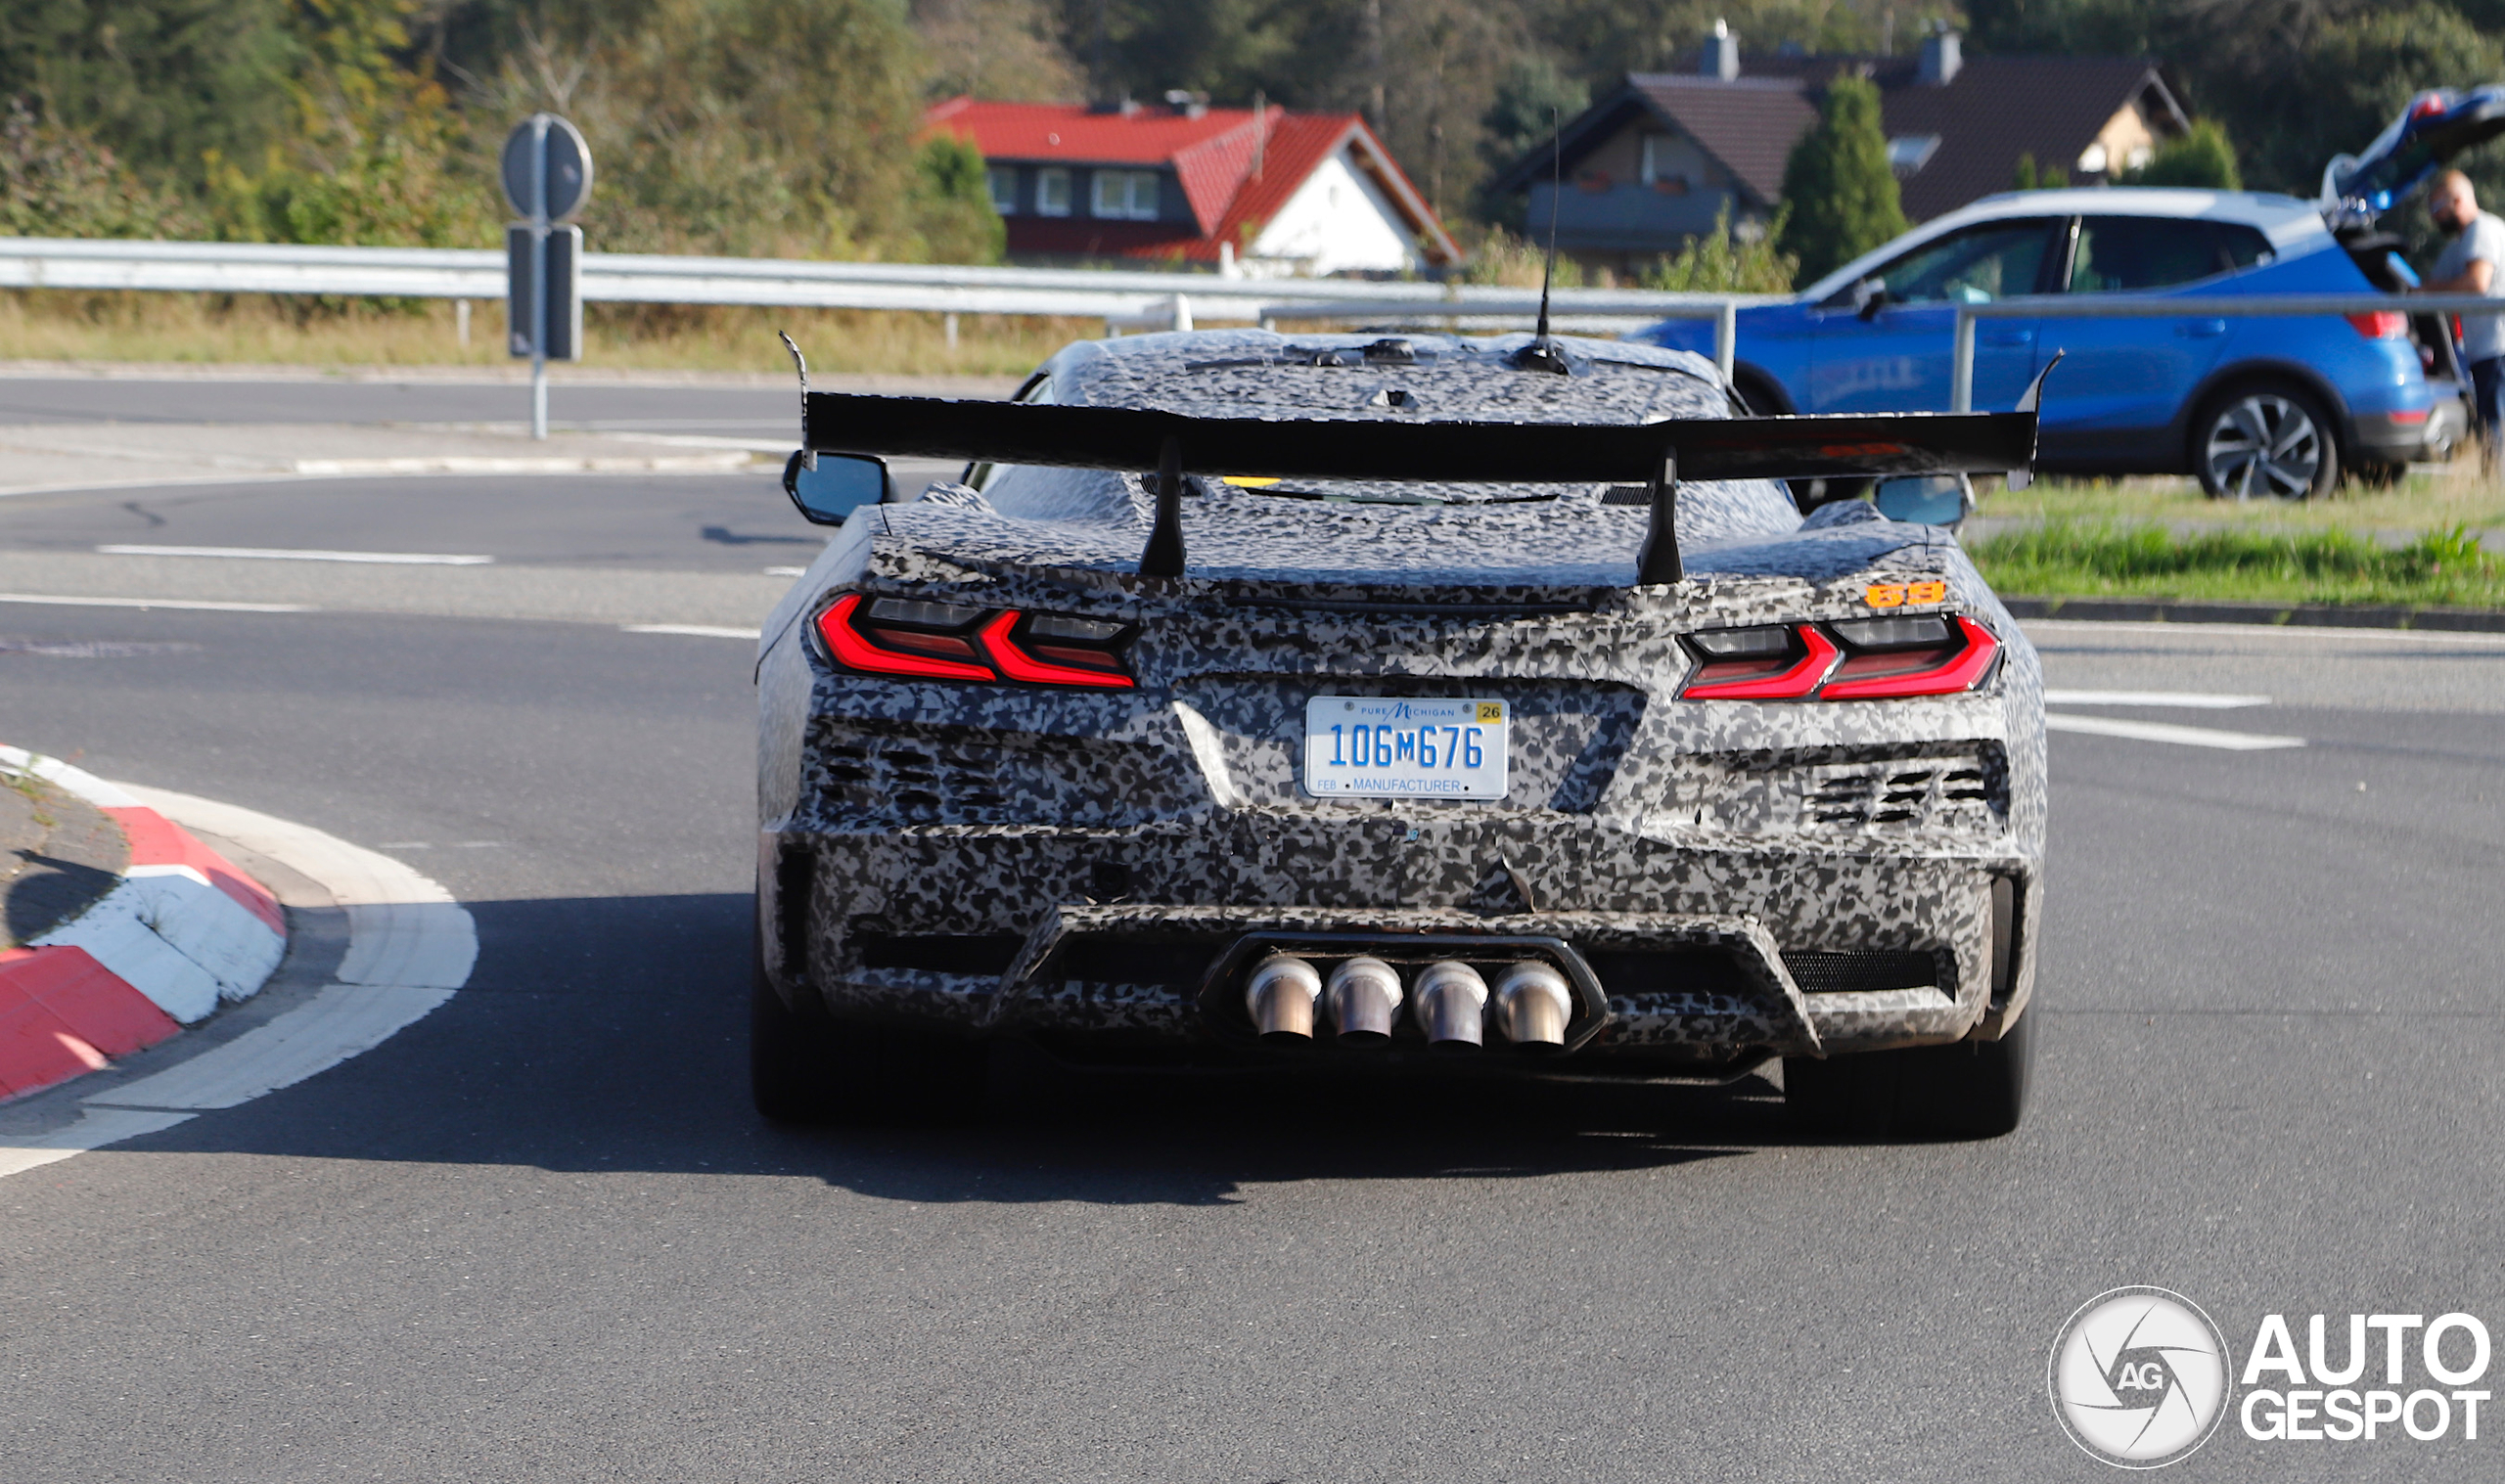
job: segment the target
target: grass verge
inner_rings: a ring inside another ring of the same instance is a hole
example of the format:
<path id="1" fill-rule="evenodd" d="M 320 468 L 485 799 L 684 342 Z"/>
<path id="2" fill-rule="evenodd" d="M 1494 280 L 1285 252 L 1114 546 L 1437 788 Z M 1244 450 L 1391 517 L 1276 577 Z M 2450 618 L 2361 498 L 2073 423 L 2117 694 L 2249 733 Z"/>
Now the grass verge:
<path id="1" fill-rule="evenodd" d="M 313 300 L 267 295 L 0 291 L 0 356 L 32 360 L 303 365 L 331 367 L 507 365 L 502 300 L 472 300 L 468 342 L 462 342 L 454 301 Z M 963 314 L 955 345 L 950 345 L 943 316 L 920 313 L 602 303 L 585 306 L 585 365 L 639 370 L 752 371 L 785 376 L 791 365 L 774 332 L 788 329 L 820 372 L 911 375 L 1023 375 L 1070 340 L 1103 335 L 1101 320 Z"/>
<path id="2" fill-rule="evenodd" d="M 2439 472 L 2414 472 L 2388 485 L 2376 486 L 2348 479 L 2327 498 L 2299 502 L 2259 499 L 2243 502 L 2208 499 L 2191 478 L 2148 476 L 2097 479 L 2044 477 L 2024 491 L 1983 490 L 1981 515 L 1994 521 L 2106 520 L 2259 531 L 2344 529 L 2404 534 L 2462 525 L 2505 536 L 2505 483 L 2480 476 L 2467 464 Z"/>
<path id="3" fill-rule="evenodd" d="M 2180 530 L 2144 522 L 2060 519 L 1976 538 L 1968 551 L 1993 588 L 2005 593 L 2051 597 L 2121 596 L 2238 602 L 2505 608 L 2505 566 L 2465 524 L 2423 533 L 2405 545 L 2392 546 L 2349 530 Z"/>

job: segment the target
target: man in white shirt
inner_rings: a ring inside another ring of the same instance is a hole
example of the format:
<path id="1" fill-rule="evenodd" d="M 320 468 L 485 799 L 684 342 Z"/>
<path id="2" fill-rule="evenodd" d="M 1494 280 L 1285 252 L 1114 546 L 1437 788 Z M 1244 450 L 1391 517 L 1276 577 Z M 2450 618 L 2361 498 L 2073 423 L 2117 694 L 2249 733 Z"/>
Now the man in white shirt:
<path id="1" fill-rule="evenodd" d="M 2453 234 L 2421 289 L 2422 292 L 2473 293 L 2505 298 L 2505 219 L 2480 210 L 2470 179 L 2456 168 L 2440 175 L 2430 198 L 2429 211 L 2437 228 Z M 2497 459 L 2500 428 L 2505 428 L 2505 320 L 2493 315 L 2465 315 L 2460 320 L 2463 357 L 2472 380 L 2473 416 L 2479 426 L 2490 463 Z"/>

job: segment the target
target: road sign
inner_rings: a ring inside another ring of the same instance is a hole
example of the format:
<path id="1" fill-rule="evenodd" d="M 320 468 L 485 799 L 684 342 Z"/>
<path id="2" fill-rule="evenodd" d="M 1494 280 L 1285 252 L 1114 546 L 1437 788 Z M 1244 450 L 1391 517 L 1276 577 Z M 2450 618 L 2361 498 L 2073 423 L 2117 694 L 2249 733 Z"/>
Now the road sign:
<path id="1" fill-rule="evenodd" d="M 530 327 L 542 323 L 531 311 L 535 302 L 531 265 L 533 232 L 530 225 L 516 223 L 506 229 L 509 277 L 509 352 L 516 358 L 531 357 L 537 348 L 546 360 L 574 361 L 581 357 L 582 295 L 580 282 L 582 229 L 574 226 L 553 227 L 546 234 L 545 285 L 550 313 L 544 323 L 544 344 L 534 347 Z"/>
<path id="2" fill-rule="evenodd" d="M 542 112 L 522 122 L 509 134 L 500 160 L 500 180 L 510 205 L 527 219 L 508 227 L 508 317 L 510 353 L 532 361 L 532 436 L 547 437 L 546 360 L 579 358 L 581 338 L 580 228 L 556 225 L 579 210 L 589 196 L 593 166 L 587 144 L 569 121 Z"/>
<path id="3" fill-rule="evenodd" d="M 593 181 L 592 157 L 582 135 L 569 120 L 555 114 L 538 113 L 517 125 L 509 135 L 501 153 L 500 177 L 506 199 L 516 214 L 530 219 L 544 214 L 550 222 L 563 222 L 576 214 L 587 201 Z M 545 201 L 543 209 L 534 195 L 533 157 L 544 163 Z"/>

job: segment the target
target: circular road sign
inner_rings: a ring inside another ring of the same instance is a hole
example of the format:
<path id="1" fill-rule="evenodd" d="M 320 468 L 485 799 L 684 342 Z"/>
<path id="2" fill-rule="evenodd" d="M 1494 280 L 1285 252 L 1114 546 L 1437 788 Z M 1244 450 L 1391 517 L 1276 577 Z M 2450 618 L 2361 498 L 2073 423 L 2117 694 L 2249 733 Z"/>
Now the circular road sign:
<path id="1" fill-rule="evenodd" d="M 501 152 L 500 178 L 506 199 L 516 214 L 526 218 L 532 216 L 532 146 L 534 138 L 544 136 L 546 215 L 551 222 L 562 222 L 576 213 L 589 198 L 593 176 L 592 159 L 586 142 L 573 124 L 559 115 L 541 113 L 520 122 L 509 135 Z M 538 126 L 544 120 L 546 132 L 541 136 Z"/>

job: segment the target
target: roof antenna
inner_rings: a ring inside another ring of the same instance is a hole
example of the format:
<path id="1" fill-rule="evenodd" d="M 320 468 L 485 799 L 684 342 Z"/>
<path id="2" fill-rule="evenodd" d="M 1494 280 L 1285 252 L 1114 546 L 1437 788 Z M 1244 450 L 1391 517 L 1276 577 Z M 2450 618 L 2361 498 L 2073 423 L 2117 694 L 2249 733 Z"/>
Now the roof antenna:
<path id="1" fill-rule="evenodd" d="M 809 396 L 806 363 L 801 351 L 788 333 L 777 331 L 778 336 L 795 361 L 798 376 L 801 397 L 801 467 L 814 472 L 817 467 L 816 450 L 808 435 L 808 400 Z"/>
<path id="2" fill-rule="evenodd" d="M 1534 340 L 1518 351 L 1513 361 L 1515 368 L 1566 375 L 1571 371 L 1561 350 L 1554 344 L 1550 331 L 1550 300 L 1556 255 L 1559 197 L 1562 193 L 1562 125 L 1559 109 L 1552 105 L 1552 190 L 1547 244 L 1543 266 L 1543 280 Z"/>

